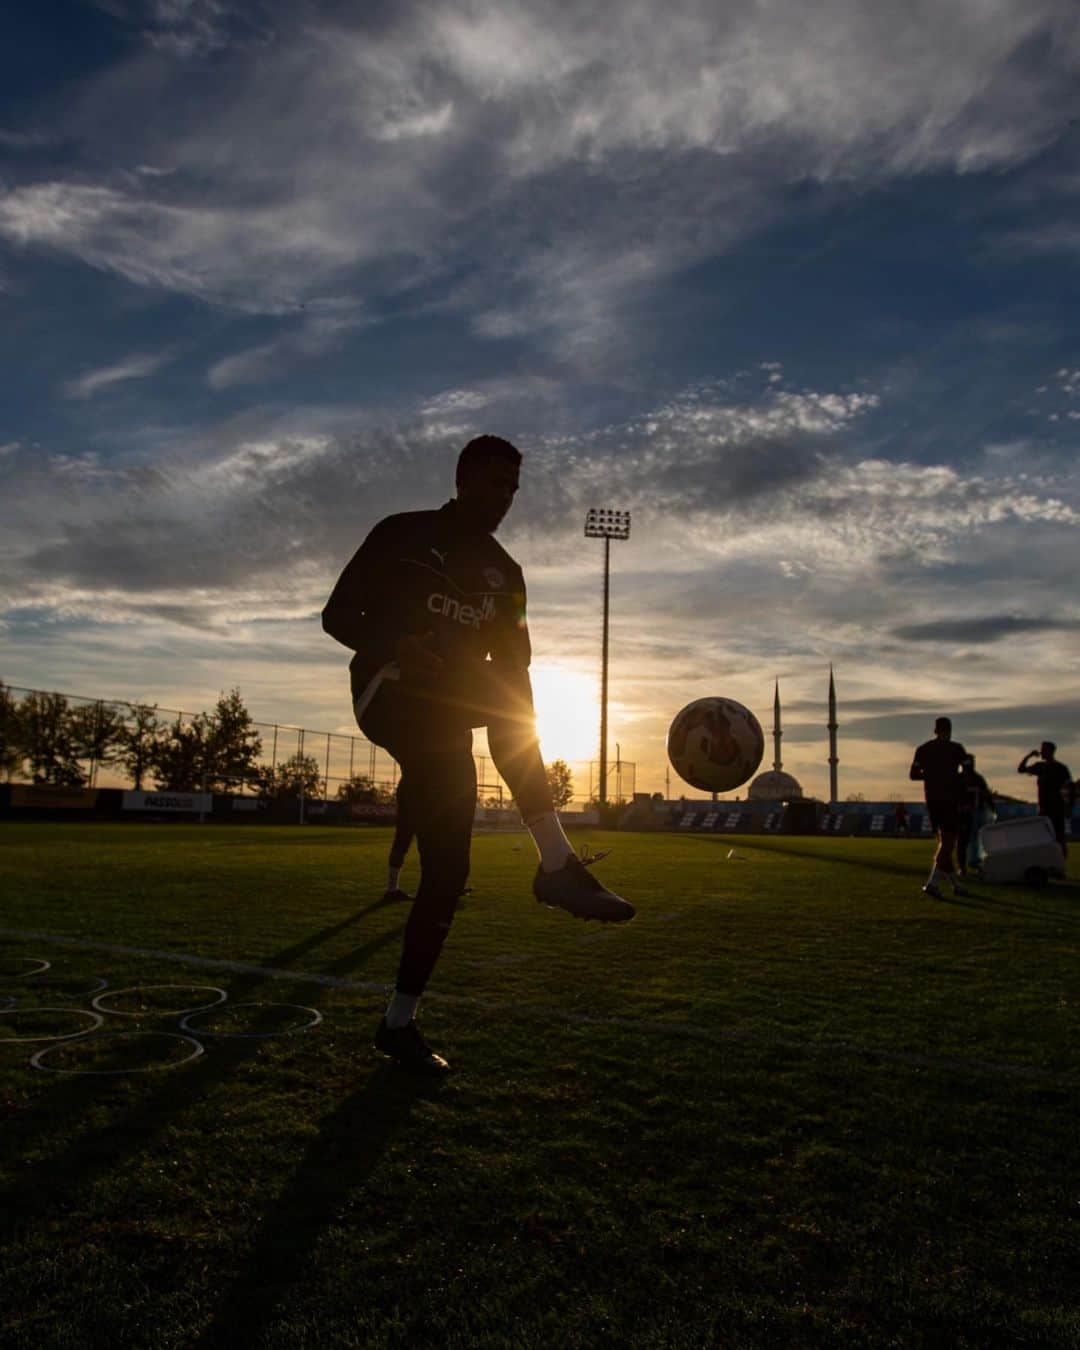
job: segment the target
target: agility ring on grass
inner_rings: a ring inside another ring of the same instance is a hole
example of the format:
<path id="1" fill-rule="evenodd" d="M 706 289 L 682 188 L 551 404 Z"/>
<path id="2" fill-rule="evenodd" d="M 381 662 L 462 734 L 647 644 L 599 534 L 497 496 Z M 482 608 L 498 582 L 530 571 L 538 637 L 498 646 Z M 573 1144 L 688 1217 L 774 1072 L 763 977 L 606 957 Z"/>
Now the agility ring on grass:
<path id="1" fill-rule="evenodd" d="M 9 1044 L 48 1041 L 56 1043 L 88 1036 L 103 1024 L 104 1018 L 100 1012 L 67 1007 L 43 1007 L 31 1009 L 7 1009 L 0 1012 L 0 1017 L 6 1016 L 12 1013 L 32 1016 L 44 1013 L 62 1013 L 69 1016 L 88 1017 L 94 1019 L 91 1027 L 74 1032 L 61 1035 L 50 1034 L 44 1035 L 0 1037 L 0 1045 Z"/>
<path id="2" fill-rule="evenodd" d="M 40 974 L 51 968 L 51 962 L 40 958 L 20 957 L 4 958 L 2 965 L 6 966 L 8 962 L 29 963 L 37 969 L 18 971 L 0 969 L 0 979 L 6 980 L 11 979 L 22 980 L 32 976 Z"/>
<path id="3" fill-rule="evenodd" d="M 204 1054 L 204 1046 L 193 1037 L 177 1033 L 155 1032 L 121 1032 L 109 1033 L 101 1037 L 87 1037 L 87 1041 L 99 1046 L 103 1040 L 110 1039 L 130 1040 L 139 1037 L 155 1037 L 159 1039 L 179 1040 L 193 1047 L 192 1051 L 184 1059 L 168 1064 L 122 1069 L 60 1069 L 47 1065 L 44 1061 L 47 1056 L 62 1047 L 54 1044 L 36 1052 L 30 1059 L 31 1067 L 42 1071 L 71 1076 L 119 1076 L 143 1073 L 166 1072 L 185 1066 Z"/>
<path id="4" fill-rule="evenodd" d="M 292 1008 L 304 1013 L 310 1014 L 310 1020 L 299 1025 L 279 1030 L 264 1032 L 228 1032 L 205 1029 L 191 1025 L 191 1019 L 215 1011 L 219 1005 L 189 1013 L 182 1017 L 179 1024 L 182 1030 L 199 1036 L 223 1039 L 262 1039 L 300 1034 L 320 1024 L 323 1020 L 321 1012 L 309 1007 L 287 1003 L 265 1002 L 244 1002 L 229 1004 L 229 1010 L 239 1008 Z"/>
<path id="5" fill-rule="evenodd" d="M 98 1011 L 109 1015 L 136 1018 L 177 1016 L 210 1010 L 225 1002 L 228 996 L 226 991 L 216 986 L 153 984 L 146 984 L 100 993 L 91 1000 L 92 1007 Z M 218 996 L 211 1002 L 192 1007 L 185 1007 L 173 1009 L 142 1009 L 135 1011 L 127 1011 L 103 1006 L 103 1000 L 117 998 L 125 994 L 136 994 L 155 989 L 199 990 L 212 992 Z"/>

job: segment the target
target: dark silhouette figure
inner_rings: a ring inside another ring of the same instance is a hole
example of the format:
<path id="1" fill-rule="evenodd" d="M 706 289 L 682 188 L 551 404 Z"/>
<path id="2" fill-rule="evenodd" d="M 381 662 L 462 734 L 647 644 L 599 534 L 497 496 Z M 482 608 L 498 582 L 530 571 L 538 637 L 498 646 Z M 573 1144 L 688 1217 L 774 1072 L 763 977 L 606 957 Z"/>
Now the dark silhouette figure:
<path id="1" fill-rule="evenodd" d="M 401 790 L 418 846 L 422 876 L 408 919 L 394 997 L 376 1033 L 375 1046 L 416 1072 L 441 1073 L 449 1066 L 423 1042 L 413 1014 L 441 952 L 468 875 L 477 786 L 472 750 L 472 729 L 484 725 L 495 767 L 509 786 L 540 856 L 532 887 L 537 900 L 580 917 L 618 923 L 634 917 L 634 907 L 604 887 L 575 855 L 558 820 L 537 741 L 529 672 L 531 648 L 526 619 L 526 592 L 521 566 L 493 539 L 518 490 L 522 455 L 510 442 L 492 435 L 470 440 L 457 459 L 456 496 L 440 509 L 397 514 L 379 522 L 343 571 L 323 611 L 323 629 L 355 652 L 350 668 L 354 712 L 363 734 L 388 751 L 401 765 Z"/>
<path id="2" fill-rule="evenodd" d="M 968 755 L 962 763 L 961 774 L 962 786 L 959 813 L 959 828 L 957 842 L 957 862 L 960 875 L 966 877 L 969 870 L 981 864 L 982 857 L 979 838 L 980 829 L 993 818 L 993 795 L 984 777 L 976 771 L 974 755 Z"/>
<path id="3" fill-rule="evenodd" d="M 962 765 L 967 755 L 963 746 L 951 739 L 952 729 L 951 719 L 943 716 L 935 719 L 934 738 L 916 748 L 909 775 L 912 781 L 922 781 L 929 818 L 938 835 L 938 846 L 924 893 L 936 899 L 943 899 L 940 886 L 946 878 L 950 881 L 956 894 L 963 895 L 964 891 L 957 881 L 953 857 L 960 825 L 960 801 L 962 793 Z"/>
<path id="4" fill-rule="evenodd" d="M 1018 765 L 1018 772 L 1036 777 L 1038 784 L 1038 804 L 1040 813 L 1046 816 L 1054 826 L 1055 834 L 1064 854 L 1067 850 L 1065 831 L 1066 806 L 1070 811 L 1074 802 L 1074 787 L 1071 773 L 1065 765 L 1056 759 L 1056 744 L 1050 741 L 1043 741 L 1038 751 L 1032 750 L 1025 755 Z M 1041 762 L 1029 763 L 1037 756 Z"/>

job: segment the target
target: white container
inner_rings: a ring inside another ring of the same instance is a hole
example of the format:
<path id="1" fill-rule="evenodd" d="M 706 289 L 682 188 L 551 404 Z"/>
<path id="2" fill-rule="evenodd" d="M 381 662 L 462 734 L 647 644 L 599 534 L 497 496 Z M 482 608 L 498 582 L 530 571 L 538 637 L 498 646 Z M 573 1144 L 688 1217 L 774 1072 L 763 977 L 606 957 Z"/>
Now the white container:
<path id="1" fill-rule="evenodd" d="M 1064 877 L 1065 863 L 1063 852 L 1056 839 L 1052 823 L 1044 815 L 1002 821 L 984 826 L 980 832 L 981 843 L 986 853 L 982 866 L 982 878 L 989 882 L 1019 882 L 1035 885 L 1045 884 L 1051 876 Z"/>

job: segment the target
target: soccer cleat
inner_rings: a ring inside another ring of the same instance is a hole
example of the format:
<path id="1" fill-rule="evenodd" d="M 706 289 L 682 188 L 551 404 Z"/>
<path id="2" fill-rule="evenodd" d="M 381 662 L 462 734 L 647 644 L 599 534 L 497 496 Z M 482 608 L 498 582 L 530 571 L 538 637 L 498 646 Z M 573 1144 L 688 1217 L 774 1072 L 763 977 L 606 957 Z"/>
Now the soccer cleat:
<path id="1" fill-rule="evenodd" d="M 592 865 L 604 859 L 611 853 L 612 849 L 605 849 L 594 852 L 590 852 L 588 846 L 583 845 L 578 856 L 582 864 L 587 867 Z"/>
<path id="2" fill-rule="evenodd" d="M 411 1020 L 405 1027 L 390 1029 L 384 1016 L 380 1021 L 375 1034 L 374 1043 L 376 1049 L 387 1055 L 404 1068 L 412 1072 L 432 1076 L 441 1075 L 449 1070 L 448 1061 L 433 1051 L 423 1038 L 415 1019 Z"/>
<path id="3" fill-rule="evenodd" d="M 935 899 L 943 900 L 944 896 L 938 886 L 932 883 L 928 883 L 922 888 L 923 893 Z"/>
<path id="4" fill-rule="evenodd" d="M 958 884 L 954 884 L 952 888 L 954 897 L 967 898 L 970 894 L 966 888 Z"/>
<path id="5" fill-rule="evenodd" d="M 590 873 L 580 859 L 571 855 L 560 870 L 545 873 L 539 866 L 534 878 L 533 889 L 537 901 L 551 908 L 562 908 L 572 915 L 586 920 L 593 919 L 602 922 L 625 922 L 634 918 L 636 912 L 632 904 L 612 892 Z"/>
<path id="6" fill-rule="evenodd" d="M 384 902 L 412 902 L 413 897 L 408 894 L 399 888 L 387 890 L 382 897 Z"/>

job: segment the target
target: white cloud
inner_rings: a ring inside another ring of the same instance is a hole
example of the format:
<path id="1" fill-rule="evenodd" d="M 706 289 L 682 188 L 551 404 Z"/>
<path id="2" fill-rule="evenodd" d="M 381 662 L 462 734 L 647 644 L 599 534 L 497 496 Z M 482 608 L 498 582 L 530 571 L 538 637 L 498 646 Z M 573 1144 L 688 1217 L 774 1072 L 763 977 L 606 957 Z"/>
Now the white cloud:
<path id="1" fill-rule="evenodd" d="M 457 389 L 445 391 L 426 401 L 421 407 L 420 412 L 422 416 L 442 416 L 455 413 L 474 411 L 487 406 L 491 401 L 491 396 L 478 390 Z"/>
<path id="2" fill-rule="evenodd" d="M 338 313 L 320 314 L 316 312 L 307 316 L 300 325 L 269 341 L 233 354 L 218 361 L 207 371 L 207 382 L 214 389 L 223 389 L 242 384 L 261 382 L 279 374 L 288 374 L 298 362 L 312 359 L 329 351 L 349 334 L 369 321 L 362 316 Z"/>
<path id="3" fill-rule="evenodd" d="M 152 375 L 172 358 L 170 353 L 144 353 L 135 354 L 109 366 L 89 371 L 64 383 L 63 392 L 66 398 L 79 400 L 89 398 L 102 391 L 118 384 Z"/>
<path id="4" fill-rule="evenodd" d="M 622 308 L 679 268 L 718 253 L 776 214 L 791 180 L 874 181 L 929 171 L 968 171 L 1014 165 L 1037 152 L 1060 131 L 1062 100 L 1076 74 L 1080 42 L 1067 0 L 960 0 L 950 5 L 868 6 L 860 0 L 828 0 L 814 8 L 676 0 L 657 24 L 654 5 L 638 0 L 583 11 L 549 2 L 423 3 L 352 23 L 277 13 L 278 40 L 232 41 L 239 14 L 215 0 L 161 0 L 150 27 L 178 50 L 214 49 L 225 66 L 214 90 L 191 99 L 186 62 L 143 54 L 97 77 L 70 113 L 83 142 L 109 144 L 112 162 L 169 166 L 169 173 L 104 178 L 95 165 L 65 180 L 17 185 L 0 198 L 0 234 L 23 245 L 56 248 L 143 285 L 160 286 L 245 310 L 288 313 L 302 296 L 383 286 L 398 296 L 431 277 L 473 275 L 450 299 L 473 312 L 479 332 L 500 338 L 532 333 L 583 364 L 618 363 L 635 337 Z M 1052 54 L 1037 62 L 1023 54 L 1041 36 Z"/>

